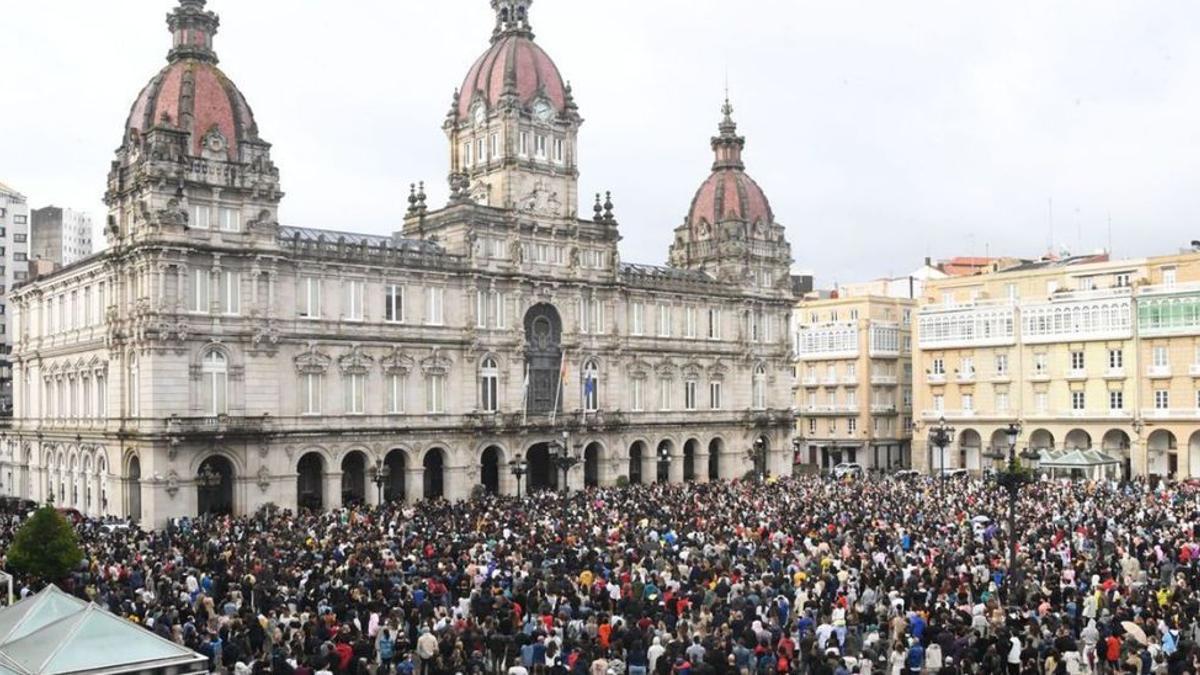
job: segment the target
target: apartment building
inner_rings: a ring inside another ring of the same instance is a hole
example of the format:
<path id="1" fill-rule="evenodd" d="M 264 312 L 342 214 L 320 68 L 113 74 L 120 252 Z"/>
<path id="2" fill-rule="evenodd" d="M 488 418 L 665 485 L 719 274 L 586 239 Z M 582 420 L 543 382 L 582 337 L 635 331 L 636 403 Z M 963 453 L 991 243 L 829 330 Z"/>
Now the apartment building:
<path id="1" fill-rule="evenodd" d="M 28 240 L 30 212 L 26 196 L 0 182 L 0 416 L 11 416 L 13 407 L 11 354 L 12 348 L 12 338 L 8 326 L 8 293 L 14 284 L 27 280 L 28 275 Z"/>
<path id="2" fill-rule="evenodd" d="M 800 440 L 798 462 L 828 470 L 840 462 L 856 462 L 869 469 L 888 469 L 909 465 L 912 418 L 912 348 L 911 325 L 916 301 L 883 295 L 846 295 L 841 292 L 825 299 L 812 294 L 798 302 L 793 317 L 794 350 L 797 356 L 797 436 Z"/>
<path id="3" fill-rule="evenodd" d="M 1109 476 L 1200 477 L 1200 252 L 1190 251 L 1176 255 L 1112 261 L 1105 254 L 1025 262 L 977 275 L 931 281 L 921 299 L 915 330 L 915 468 L 937 471 L 942 467 L 978 471 L 988 466 L 987 449 L 1006 449 L 1003 431 L 1013 421 L 1023 425 L 1021 445 L 1045 451 L 1097 450 L 1117 462 L 1106 470 Z M 928 428 L 942 418 L 957 429 L 956 441 L 944 453 L 927 445 Z"/>

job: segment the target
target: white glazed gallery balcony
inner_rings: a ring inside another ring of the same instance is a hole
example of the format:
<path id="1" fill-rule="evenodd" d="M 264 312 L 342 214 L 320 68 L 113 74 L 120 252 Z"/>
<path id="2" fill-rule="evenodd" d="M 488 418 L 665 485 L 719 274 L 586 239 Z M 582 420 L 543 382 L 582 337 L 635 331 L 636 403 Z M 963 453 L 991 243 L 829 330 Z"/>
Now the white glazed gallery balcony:
<path id="1" fill-rule="evenodd" d="M 928 306 L 922 309 L 918 318 L 919 346 L 924 349 L 958 347 L 999 346 L 1015 344 L 1015 330 L 1016 312 L 1013 300 L 981 300 L 964 304 L 945 304 Z"/>
<path id="2" fill-rule="evenodd" d="M 1044 303 L 1026 305 L 1022 307 L 1022 339 L 1027 344 L 1053 343 L 1072 340 L 1107 340 L 1128 339 L 1132 337 L 1133 321 L 1132 290 L 1129 286 L 1085 291 L 1068 291 L 1055 293 Z"/>
<path id="3" fill-rule="evenodd" d="M 807 405 L 799 409 L 802 415 L 816 416 L 817 415 L 839 415 L 858 414 L 860 408 L 856 405 L 846 404 L 817 404 L 815 405 Z"/>

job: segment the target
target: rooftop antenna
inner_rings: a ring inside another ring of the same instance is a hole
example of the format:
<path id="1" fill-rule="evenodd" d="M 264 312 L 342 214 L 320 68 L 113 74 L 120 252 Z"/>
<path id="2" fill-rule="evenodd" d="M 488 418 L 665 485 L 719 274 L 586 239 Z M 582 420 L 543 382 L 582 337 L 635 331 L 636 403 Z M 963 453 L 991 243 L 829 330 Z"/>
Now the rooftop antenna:
<path id="1" fill-rule="evenodd" d="M 1107 212 L 1107 251 L 1110 257 L 1114 257 L 1112 245 L 1112 223 L 1111 212 Z"/>
<path id="2" fill-rule="evenodd" d="M 1047 250 L 1053 256 L 1054 248 L 1054 225 L 1053 202 L 1053 197 L 1048 197 L 1048 220 L 1049 236 Z"/>

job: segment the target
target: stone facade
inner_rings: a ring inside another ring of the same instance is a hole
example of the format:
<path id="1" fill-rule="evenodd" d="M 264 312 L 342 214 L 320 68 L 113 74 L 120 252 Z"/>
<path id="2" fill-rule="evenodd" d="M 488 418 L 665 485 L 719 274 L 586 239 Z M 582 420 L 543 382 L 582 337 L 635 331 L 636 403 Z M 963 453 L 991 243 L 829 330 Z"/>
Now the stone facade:
<path id="1" fill-rule="evenodd" d="M 520 456 L 528 462 L 523 489 L 556 486 L 560 478 L 547 455 L 552 443 L 563 443 L 578 461 L 565 478 L 571 487 L 632 481 L 734 478 L 753 468 L 778 475 L 791 473 L 790 249 L 765 202 L 686 221 L 676 239 L 712 242 L 696 255 L 673 255 L 671 268 L 624 264 L 617 253 L 620 228 L 611 201 L 597 196 L 592 219 L 578 218 L 574 136 L 582 120 L 554 65 L 533 42 L 526 0 L 492 0 L 498 18 L 491 49 L 472 69 L 444 126 L 452 148 L 450 204 L 428 207 L 423 189 L 413 185 L 402 231 L 387 237 L 280 226 L 280 177 L 245 99 L 218 68 L 212 41 L 219 22 L 201 0 L 183 0 L 167 20 L 175 39 L 168 64 L 137 98 L 108 180 L 107 251 L 20 287 L 14 294 L 16 417 L 2 447 L 3 491 L 98 513 L 127 514 L 158 526 L 172 517 L 227 511 L 246 514 L 263 505 L 330 507 L 356 500 L 466 498 L 475 487 L 512 494 L 519 487 L 509 463 Z M 721 172 L 731 170 L 727 141 L 714 140 Z M 733 135 L 728 105 L 721 136 Z"/>

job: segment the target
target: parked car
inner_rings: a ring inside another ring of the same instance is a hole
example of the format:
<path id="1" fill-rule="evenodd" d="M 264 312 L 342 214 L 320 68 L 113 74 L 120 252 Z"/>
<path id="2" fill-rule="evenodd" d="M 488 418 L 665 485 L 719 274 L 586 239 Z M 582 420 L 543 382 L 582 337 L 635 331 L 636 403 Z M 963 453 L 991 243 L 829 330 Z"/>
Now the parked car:
<path id="1" fill-rule="evenodd" d="M 847 477 L 860 478 L 864 475 L 864 469 L 860 464 L 854 463 L 840 463 L 835 466 L 833 470 L 834 477 L 840 480 Z"/>
<path id="2" fill-rule="evenodd" d="M 970 472 L 966 469 L 959 468 L 957 469 L 951 469 L 944 472 L 945 479 L 964 479 L 970 477 Z"/>
<path id="3" fill-rule="evenodd" d="M 893 479 L 901 481 L 909 481 L 917 478 L 922 474 L 919 471 L 911 469 L 904 469 L 894 472 L 892 475 Z"/>

